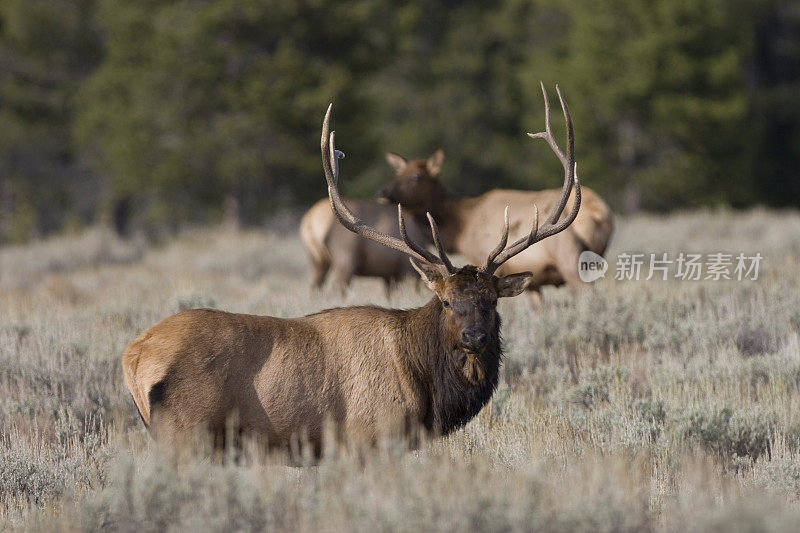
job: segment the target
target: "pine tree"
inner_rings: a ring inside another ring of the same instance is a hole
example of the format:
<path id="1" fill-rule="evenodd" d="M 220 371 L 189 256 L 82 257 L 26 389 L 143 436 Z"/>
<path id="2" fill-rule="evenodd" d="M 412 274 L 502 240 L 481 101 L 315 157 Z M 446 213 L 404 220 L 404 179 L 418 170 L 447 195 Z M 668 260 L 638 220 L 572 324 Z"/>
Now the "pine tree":
<path id="1" fill-rule="evenodd" d="M 71 127 L 75 112 L 75 96 L 82 82 L 99 61 L 99 39 L 93 19 L 94 0 L 7 0 L 0 4 L 0 167 L 0 240 L 23 240 L 39 233 L 59 229 L 68 215 L 86 220 L 91 217 L 95 200 L 90 191 L 95 190 L 93 177 L 82 164 L 75 152 L 71 134 Z"/>

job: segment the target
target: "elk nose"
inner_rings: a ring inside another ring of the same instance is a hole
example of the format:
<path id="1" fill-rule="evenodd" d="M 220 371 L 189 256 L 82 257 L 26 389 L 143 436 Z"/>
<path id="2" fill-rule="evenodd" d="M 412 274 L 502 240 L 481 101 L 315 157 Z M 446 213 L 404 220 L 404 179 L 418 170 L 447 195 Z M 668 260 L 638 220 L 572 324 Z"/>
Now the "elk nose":
<path id="1" fill-rule="evenodd" d="M 487 340 L 486 332 L 482 329 L 478 328 L 471 328 L 462 332 L 461 339 L 462 345 L 469 350 L 479 350 L 485 347 Z"/>

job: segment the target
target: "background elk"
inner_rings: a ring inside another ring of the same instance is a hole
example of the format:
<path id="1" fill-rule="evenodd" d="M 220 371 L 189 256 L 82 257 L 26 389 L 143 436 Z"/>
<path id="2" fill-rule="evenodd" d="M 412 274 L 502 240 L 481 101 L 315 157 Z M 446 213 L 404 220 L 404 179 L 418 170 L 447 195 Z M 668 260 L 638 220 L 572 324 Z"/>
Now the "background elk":
<path id="1" fill-rule="evenodd" d="M 562 191 L 555 189 L 536 191 L 506 190 L 495 189 L 475 198 L 460 198 L 452 194 L 437 177 L 399 171 L 395 177 L 378 195 L 385 202 L 401 204 L 421 222 L 429 211 L 439 224 L 445 251 L 459 253 L 472 262 L 478 261 L 488 253 L 493 245 L 492 229 L 500 225 L 503 206 L 511 206 L 510 232 L 513 239 L 525 232 L 524 215 L 528 205 L 535 204 L 546 212 L 553 213 L 560 204 Z M 504 265 L 503 272 L 531 271 L 534 276 L 528 288 L 533 306 L 541 306 L 541 287 L 547 285 L 559 286 L 565 283 L 576 292 L 583 286 L 578 274 L 579 254 L 587 249 L 603 256 L 607 248 L 614 226 L 613 214 L 605 202 L 589 188 L 582 188 L 583 198 L 582 209 L 569 229 L 516 257 Z M 529 136 L 546 140 L 564 165 L 568 158 L 558 147 L 552 135 L 549 100 L 543 84 L 546 131 Z M 405 161 L 398 157 L 397 165 L 401 168 Z M 563 107 L 563 99 L 557 86 L 558 95 Z M 570 196 L 568 205 L 574 201 L 574 193 Z"/>
<path id="2" fill-rule="evenodd" d="M 312 274 L 312 285 L 318 288 L 322 286 L 329 270 L 333 270 L 335 282 L 341 292 L 345 291 L 353 276 L 379 277 L 384 280 L 388 289 L 392 283 L 408 275 L 417 276 L 404 254 L 361 238 L 336 223 L 329 199 L 325 198 L 315 203 L 303 217 L 300 224 L 300 236 L 311 258 Z M 347 207 L 360 219 L 380 231 L 399 238 L 395 209 L 387 205 L 364 201 L 346 199 Z M 387 161 L 395 170 L 398 176 L 406 177 L 410 180 L 428 179 L 436 177 L 440 172 L 445 152 L 438 149 L 428 160 L 415 160 L 407 162 L 401 156 L 391 153 L 386 154 Z M 408 231 L 413 240 L 428 240 L 414 218 L 407 222 Z"/>
<path id="3" fill-rule="evenodd" d="M 408 260 L 406 255 L 364 239 L 360 238 L 337 223 L 331 207 L 330 200 L 326 198 L 315 203 L 303 217 L 300 224 L 300 234 L 302 241 L 310 256 L 312 272 L 312 285 L 317 288 L 322 287 L 329 271 L 333 271 L 334 283 L 343 294 L 354 276 L 383 278 L 388 291 L 391 284 L 409 275 L 417 276 Z M 394 207 L 366 201 L 347 199 L 346 203 L 351 211 L 362 220 L 384 233 L 396 237 L 400 237 L 397 225 L 397 215 Z M 409 233 L 413 239 L 428 241 L 415 219 L 410 219 L 407 224 Z"/>
<path id="4" fill-rule="evenodd" d="M 402 208 L 398 206 L 399 240 L 360 221 L 348 208 L 338 192 L 338 159 L 344 155 L 334 149 L 334 134 L 329 132 L 330 106 L 322 127 L 322 159 L 330 199 L 338 221 L 353 233 L 410 256 L 412 265 L 435 295 L 423 308 L 394 310 L 366 306 L 333 309 L 294 319 L 228 313 L 209 309 L 186 311 L 168 318 L 147 330 L 128 347 L 122 357 L 125 380 L 143 419 L 157 439 L 175 443 L 186 432 L 205 427 L 217 434 L 223 433 L 230 415 L 235 414 L 241 429 L 267 438 L 268 445 L 285 447 L 302 434 L 319 454 L 325 422 L 332 420 L 341 438 L 355 444 L 370 444 L 385 435 L 413 437 L 419 429 L 443 435 L 463 425 L 478 413 L 495 390 L 502 353 L 497 298 L 520 295 L 533 277 L 529 272 L 500 276 L 494 275 L 501 265 L 533 244 L 566 229 L 574 220 L 580 207 L 580 189 L 574 166 L 572 125 L 565 105 L 568 136 L 564 187 L 559 204 L 541 228 L 535 206 L 532 231 L 507 247 L 509 229 L 507 209 L 502 237 L 482 266 L 454 267 L 445 253 L 434 218 L 428 218 L 438 256 L 415 242 L 407 234 Z M 573 184 L 576 195 L 570 213 L 559 222 Z"/>

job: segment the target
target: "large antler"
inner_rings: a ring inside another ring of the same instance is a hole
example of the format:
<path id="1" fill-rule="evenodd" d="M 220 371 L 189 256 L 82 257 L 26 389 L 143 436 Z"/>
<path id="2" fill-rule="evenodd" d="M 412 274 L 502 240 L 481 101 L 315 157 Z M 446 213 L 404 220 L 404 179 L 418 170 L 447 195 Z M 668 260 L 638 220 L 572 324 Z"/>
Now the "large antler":
<path id="1" fill-rule="evenodd" d="M 341 197 L 338 188 L 339 166 L 339 159 L 344 158 L 344 153 L 335 149 L 335 132 L 330 132 L 329 125 L 332 103 L 327 110 L 322 127 L 321 146 L 323 168 L 328 186 L 328 193 L 334 214 L 341 224 L 350 231 L 380 244 L 407 254 L 415 259 L 429 263 L 441 268 L 446 274 L 451 274 L 456 271 L 443 249 L 437 226 L 429 212 L 428 217 L 434 242 L 437 248 L 439 257 L 412 241 L 407 233 L 402 206 L 398 204 L 398 222 L 402 240 L 385 234 L 366 224 L 355 216 L 349 209 Z"/>
<path id="2" fill-rule="evenodd" d="M 488 273 L 492 274 L 505 262 L 526 249 L 533 244 L 564 230 L 573 222 L 579 211 L 581 200 L 581 192 L 574 155 L 574 136 L 573 125 L 568 107 L 561 93 L 560 88 L 556 85 L 557 92 L 566 123 L 567 135 L 567 151 L 566 156 L 560 149 L 552 133 L 550 106 L 549 99 L 544 85 L 540 82 L 544 99 L 545 111 L 545 131 L 527 135 L 534 139 L 545 139 L 561 162 L 565 172 L 564 182 L 558 202 L 541 229 L 538 224 L 538 208 L 534 204 L 534 223 L 530 233 L 506 248 L 509 228 L 508 207 L 506 207 L 503 232 L 499 245 L 489 254 L 484 270 Z M 572 209 L 566 217 L 559 222 L 572 190 L 573 182 L 575 189 L 575 197 Z"/>

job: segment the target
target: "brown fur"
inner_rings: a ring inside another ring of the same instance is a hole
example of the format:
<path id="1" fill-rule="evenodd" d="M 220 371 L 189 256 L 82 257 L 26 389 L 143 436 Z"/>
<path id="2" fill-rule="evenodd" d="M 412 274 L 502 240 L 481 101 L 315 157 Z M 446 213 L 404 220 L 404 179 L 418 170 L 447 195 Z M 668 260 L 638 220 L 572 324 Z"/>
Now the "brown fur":
<path id="1" fill-rule="evenodd" d="M 475 198 L 459 198 L 450 193 L 438 177 L 419 173 L 419 169 L 430 165 L 431 158 L 444 159 L 441 149 L 427 160 L 406 161 L 398 156 L 397 176 L 378 194 L 385 202 L 398 203 L 411 212 L 420 223 L 424 223 L 426 212 L 430 212 L 437 221 L 446 251 L 463 254 L 470 262 L 479 263 L 496 244 L 505 206 L 509 206 L 510 228 L 509 239 L 513 241 L 530 231 L 530 221 L 534 203 L 538 208 L 543 220 L 558 201 L 561 189 L 529 191 L 495 189 Z M 578 276 L 578 256 L 586 249 L 604 255 L 614 229 L 613 214 L 605 202 L 590 189 L 583 186 L 581 208 L 574 222 L 564 231 L 531 247 L 502 266 L 502 273 L 529 271 L 534 274 L 534 280 L 529 289 L 537 293 L 542 286 L 567 284 L 575 291 L 583 286 Z M 565 211 L 570 211 L 574 196 L 574 190 Z M 414 175 L 422 176 L 413 180 Z"/>
<path id="2" fill-rule="evenodd" d="M 319 288 L 323 285 L 329 270 L 332 270 L 336 286 L 341 292 L 345 291 L 354 276 L 371 277 L 380 277 L 388 285 L 410 275 L 415 276 L 406 255 L 361 238 L 346 229 L 337 223 L 330 206 L 330 202 L 327 198 L 316 202 L 303 217 L 300 226 L 300 236 L 310 256 L 312 271 L 312 285 Z M 360 200 L 348 200 L 347 204 L 358 217 L 384 233 L 399 237 L 396 209 L 390 206 Z M 423 241 L 429 240 L 414 220 L 409 220 L 408 229 L 413 238 Z"/>
<path id="3" fill-rule="evenodd" d="M 189 310 L 167 318 L 141 334 L 124 352 L 122 359 L 125 380 L 143 420 L 157 440 L 174 443 L 200 427 L 218 434 L 224 431 L 226 422 L 234 414 L 242 430 L 264 438 L 271 447 L 288 447 L 295 438 L 306 438 L 319 451 L 326 421 L 333 421 L 339 437 L 357 445 L 370 445 L 383 436 L 413 437 L 419 429 L 443 435 L 465 424 L 483 407 L 496 387 L 501 356 L 500 320 L 495 307 L 498 296 L 513 296 L 523 291 L 529 275 L 499 278 L 469 266 L 446 278 L 432 271 L 423 276 L 437 295 L 421 308 L 406 310 L 359 307 L 333 309 L 300 318 L 288 319 L 228 313 L 209 309 Z M 460 345 L 462 331 L 481 327 L 488 334 L 484 348 L 474 353 Z"/>

